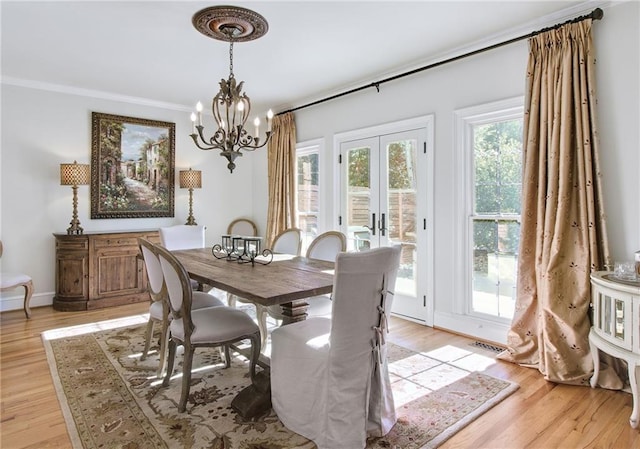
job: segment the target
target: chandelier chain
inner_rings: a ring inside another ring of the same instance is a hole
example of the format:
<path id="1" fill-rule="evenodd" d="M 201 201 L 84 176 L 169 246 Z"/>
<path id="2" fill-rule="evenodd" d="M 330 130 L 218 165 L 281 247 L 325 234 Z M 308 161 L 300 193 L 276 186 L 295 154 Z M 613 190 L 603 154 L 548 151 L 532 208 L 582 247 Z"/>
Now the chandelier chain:
<path id="1" fill-rule="evenodd" d="M 230 78 L 234 78 L 233 69 L 233 41 L 231 38 L 230 43 L 230 51 L 229 49 L 230 61 L 229 67 L 230 69 Z"/>

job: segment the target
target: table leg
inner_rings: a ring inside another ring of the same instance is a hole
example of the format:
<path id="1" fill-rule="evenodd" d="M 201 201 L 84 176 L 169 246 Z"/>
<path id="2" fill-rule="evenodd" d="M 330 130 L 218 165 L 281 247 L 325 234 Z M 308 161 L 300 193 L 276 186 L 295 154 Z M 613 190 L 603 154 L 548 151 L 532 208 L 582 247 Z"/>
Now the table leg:
<path id="1" fill-rule="evenodd" d="M 307 314 L 308 304 L 305 299 L 300 299 L 302 300 L 297 300 L 287 303 L 281 305 L 284 318 L 283 319 L 283 325 L 306 320 Z"/>
<path id="2" fill-rule="evenodd" d="M 628 364 L 629 381 L 632 393 L 633 401 L 633 406 L 632 413 L 630 417 L 630 424 L 633 429 L 637 428 L 639 423 L 639 413 L 640 413 L 638 401 L 638 391 L 639 389 L 637 371 L 638 366 L 634 362 L 633 360 L 626 360 Z"/>
<path id="3" fill-rule="evenodd" d="M 594 372 L 592 378 L 591 376 L 590 384 L 592 388 L 596 388 L 598 380 L 599 374 L 599 352 L 598 348 L 594 343 L 592 339 L 590 333 L 589 338 L 589 344 L 594 366 Z"/>

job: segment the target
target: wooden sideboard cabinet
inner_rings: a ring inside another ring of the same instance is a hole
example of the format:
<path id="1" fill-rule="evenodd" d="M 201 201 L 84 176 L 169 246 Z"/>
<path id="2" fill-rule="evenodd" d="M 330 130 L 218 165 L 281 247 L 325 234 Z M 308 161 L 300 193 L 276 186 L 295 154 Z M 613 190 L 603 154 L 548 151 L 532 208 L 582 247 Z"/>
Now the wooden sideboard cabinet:
<path id="1" fill-rule="evenodd" d="M 591 283 L 593 312 L 593 325 L 590 331 L 589 338 L 590 348 L 594 363 L 594 374 L 591 380 L 591 386 L 596 388 L 600 370 L 598 349 L 610 355 L 622 359 L 627 363 L 630 386 L 633 398 L 633 407 L 630 419 L 630 425 L 634 428 L 638 427 L 640 416 L 640 314 L 640 282 L 630 282 L 618 280 L 613 277 L 611 272 L 596 272 L 591 274 Z"/>
<path id="2" fill-rule="evenodd" d="M 88 233 L 81 235 L 54 234 L 56 245 L 56 293 L 53 300 L 53 309 L 61 311 L 80 311 L 114 306 L 145 301 L 149 300 L 146 274 L 143 260 L 139 255 L 138 238 L 142 237 L 154 243 L 160 243 L 159 233 L 155 229 L 146 231 L 120 231 Z"/>

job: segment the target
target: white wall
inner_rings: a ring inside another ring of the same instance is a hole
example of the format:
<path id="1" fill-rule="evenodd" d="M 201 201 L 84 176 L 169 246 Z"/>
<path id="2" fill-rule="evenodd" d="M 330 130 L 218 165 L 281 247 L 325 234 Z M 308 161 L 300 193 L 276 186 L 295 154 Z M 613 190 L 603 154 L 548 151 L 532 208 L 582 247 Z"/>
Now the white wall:
<path id="1" fill-rule="evenodd" d="M 178 188 L 178 170 L 191 168 L 203 171 L 203 188 L 194 190 L 193 212 L 198 224 L 207 224 L 207 244 L 217 243 L 231 220 L 240 216 L 253 217 L 252 154 L 245 155 L 238 161 L 236 170 L 231 175 L 226 168 L 226 160 L 215 151 L 204 152 L 197 149 L 188 135 L 191 131 L 189 112 L 149 106 L 133 103 L 3 84 L 1 104 L 1 202 L 0 237 L 4 244 L 1 270 L 29 273 L 34 281 L 33 306 L 51 304 L 55 287 L 55 244 L 52 232 L 65 232 L 72 217 L 72 191 L 70 186 L 60 186 L 59 164 L 68 162 L 91 163 L 91 111 L 172 122 L 176 123 L 175 161 L 176 173 L 175 202 L 175 218 L 120 219 L 90 220 L 90 186 L 80 186 L 78 192 L 78 207 L 79 219 L 85 232 L 98 231 L 153 229 L 163 226 L 185 223 L 188 213 L 188 190 Z M 1 311 L 22 307 L 21 290 L 2 292 Z"/>
<path id="2" fill-rule="evenodd" d="M 328 159 L 334 161 L 333 134 L 428 114 L 435 114 L 435 323 L 470 335 L 472 326 L 481 335 L 483 323 L 476 321 L 462 322 L 452 314 L 455 301 L 452 287 L 461 276 L 453 258 L 456 239 L 463 238 L 454 234 L 455 179 L 458 169 L 454 162 L 453 114 L 456 109 L 513 97 L 524 95 L 528 44 L 525 40 L 382 85 L 378 94 L 373 88 L 295 112 L 298 142 L 319 138 L 325 138 L 327 151 L 332 153 Z M 630 2 L 606 8 L 604 19 L 593 24 L 593 33 L 597 54 L 597 68 L 599 123 L 605 204 L 609 219 L 610 249 L 615 260 L 631 259 L 634 251 L 640 250 L 640 100 L 639 87 L 640 73 L 639 2 Z M 324 166 L 321 185 L 328 187 L 326 207 L 332 208 L 336 184 L 333 166 Z M 263 192 L 256 184 L 255 203 L 267 202 Z M 495 341 L 504 341 L 505 334 L 486 334 L 486 338 Z M 267 170 L 259 166 L 267 160 L 255 159 L 256 171 Z"/>

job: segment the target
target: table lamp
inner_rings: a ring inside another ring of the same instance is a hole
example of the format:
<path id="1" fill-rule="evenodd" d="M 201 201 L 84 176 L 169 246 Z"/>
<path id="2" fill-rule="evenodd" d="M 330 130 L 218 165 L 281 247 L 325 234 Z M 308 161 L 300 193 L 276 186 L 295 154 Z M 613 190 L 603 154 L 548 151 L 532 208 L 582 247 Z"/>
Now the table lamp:
<path id="1" fill-rule="evenodd" d="M 60 164 L 60 185 L 71 185 L 73 190 L 73 215 L 70 224 L 71 225 L 67 230 L 67 234 L 71 235 L 75 234 L 79 235 L 83 234 L 83 230 L 78 219 L 77 206 L 77 191 L 79 185 L 88 185 L 90 182 L 90 165 L 86 164 L 78 164 L 75 160 L 73 164 L 69 163 Z"/>
<path id="2" fill-rule="evenodd" d="M 189 215 L 187 220 L 186 225 L 197 225 L 194 217 L 192 212 L 193 194 L 193 189 L 202 187 L 202 180 L 201 171 L 197 170 L 192 170 L 191 168 L 188 170 L 183 170 L 179 172 L 179 184 L 180 188 L 185 188 L 189 189 Z"/>

